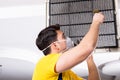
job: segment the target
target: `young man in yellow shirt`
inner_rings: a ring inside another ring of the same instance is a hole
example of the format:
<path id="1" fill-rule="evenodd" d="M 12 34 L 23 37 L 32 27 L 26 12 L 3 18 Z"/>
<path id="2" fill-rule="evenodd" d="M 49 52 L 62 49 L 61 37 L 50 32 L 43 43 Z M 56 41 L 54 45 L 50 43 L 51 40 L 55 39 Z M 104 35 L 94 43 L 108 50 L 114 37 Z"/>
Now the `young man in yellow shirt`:
<path id="1" fill-rule="evenodd" d="M 102 23 L 104 19 L 104 15 L 101 13 L 95 13 L 93 17 L 93 20 L 89 30 L 85 36 L 78 45 L 72 48 L 69 48 L 72 44 L 69 38 L 67 38 L 61 30 L 59 25 L 52 25 L 46 28 L 40 32 L 36 40 L 36 44 L 39 49 L 42 50 L 45 56 L 39 60 L 39 61 L 36 66 L 34 71 L 32 80 L 84 80 L 84 79 L 78 76 L 73 72 L 70 69 L 74 66 L 80 63 L 86 59 L 87 59 L 88 68 L 89 72 L 88 80 L 100 80 L 99 74 L 96 67 L 91 54 L 94 49 L 96 45 L 97 40 L 99 32 L 99 27 L 101 23 Z M 90 54 L 91 56 L 89 56 Z"/>

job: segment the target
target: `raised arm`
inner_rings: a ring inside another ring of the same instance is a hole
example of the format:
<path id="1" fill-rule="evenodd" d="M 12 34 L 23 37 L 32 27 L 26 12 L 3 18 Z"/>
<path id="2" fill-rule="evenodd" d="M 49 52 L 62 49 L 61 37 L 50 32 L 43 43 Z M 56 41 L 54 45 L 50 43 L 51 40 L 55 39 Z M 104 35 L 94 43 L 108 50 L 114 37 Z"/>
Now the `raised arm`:
<path id="1" fill-rule="evenodd" d="M 89 73 L 88 80 L 101 80 L 100 77 L 99 73 L 93 59 L 93 56 L 92 55 L 88 57 L 87 62 Z"/>
<path id="2" fill-rule="evenodd" d="M 85 60 L 91 53 L 94 49 L 96 45 L 97 40 L 99 32 L 99 27 L 102 22 L 103 22 L 104 18 L 103 14 L 101 13 L 95 13 L 93 17 L 93 20 L 89 30 L 85 36 L 80 43 L 81 44 L 79 44 L 75 47 L 63 53 L 59 58 L 56 64 L 55 71 L 57 72 L 61 72 L 71 68 L 81 62 Z"/>

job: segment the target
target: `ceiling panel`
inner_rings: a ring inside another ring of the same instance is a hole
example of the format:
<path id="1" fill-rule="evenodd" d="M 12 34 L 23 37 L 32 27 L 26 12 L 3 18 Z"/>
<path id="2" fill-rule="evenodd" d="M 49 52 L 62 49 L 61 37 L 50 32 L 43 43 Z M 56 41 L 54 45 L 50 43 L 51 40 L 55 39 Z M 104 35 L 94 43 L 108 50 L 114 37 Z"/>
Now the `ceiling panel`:
<path id="1" fill-rule="evenodd" d="M 38 5 L 42 4 L 46 2 L 46 0 L 0 0 L 0 7 L 6 7 L 11 6 L 15 6 L 28 5 Z"/>

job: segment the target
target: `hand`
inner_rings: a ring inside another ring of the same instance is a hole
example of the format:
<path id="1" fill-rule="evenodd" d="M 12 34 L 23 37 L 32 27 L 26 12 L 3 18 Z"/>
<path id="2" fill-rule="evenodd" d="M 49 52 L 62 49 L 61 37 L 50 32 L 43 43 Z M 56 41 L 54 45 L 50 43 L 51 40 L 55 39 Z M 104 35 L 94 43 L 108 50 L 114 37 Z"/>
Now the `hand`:
<path id="1" fill-rule="evenodd" d="M 104 15 L 100 12 L 99 13 L 95 13 L 93 17 L 93 22 L 96 22 L 103 23 L 104 19 Z"/>
<path id="2" fill-rule="evenodd" d="M 87 63 L 91 62 L 95 62 L 93 60 L 93 55 L 89 55 L 91 56 L 88 56 L 87 61 Z"/>

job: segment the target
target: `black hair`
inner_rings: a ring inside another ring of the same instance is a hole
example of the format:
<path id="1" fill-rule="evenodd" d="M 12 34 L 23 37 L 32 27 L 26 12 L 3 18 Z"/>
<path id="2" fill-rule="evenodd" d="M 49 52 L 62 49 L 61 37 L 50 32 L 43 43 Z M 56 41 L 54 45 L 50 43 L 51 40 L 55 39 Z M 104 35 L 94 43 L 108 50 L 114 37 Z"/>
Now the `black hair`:
<path id="1" fill-rule="evenodd" d="M 60 30 L 60 26 L 57 24 L 56 25 L 51 25 L 52 26 L 47 27 L 44 29 L 38 35 L 37 39 L 36 39 L 36 45 L 37 45 L 37 47 L 41 50 L 45 49 L 43 52 L 44 53 L 44 55 L 46 55 L 49 54 L 51 51 L 50 47 L 48 47 L 53 42 L 57 40 L 57 32 L 55 31 Z M 48 48 L 46 48 L 47 46 Z M 46 48 L 46 49 L 45 48 Z"/>

